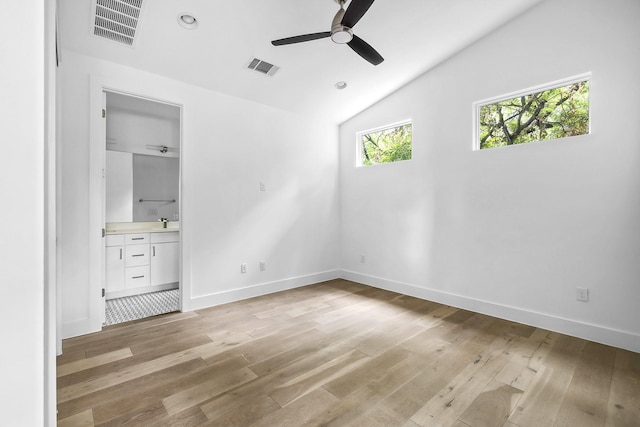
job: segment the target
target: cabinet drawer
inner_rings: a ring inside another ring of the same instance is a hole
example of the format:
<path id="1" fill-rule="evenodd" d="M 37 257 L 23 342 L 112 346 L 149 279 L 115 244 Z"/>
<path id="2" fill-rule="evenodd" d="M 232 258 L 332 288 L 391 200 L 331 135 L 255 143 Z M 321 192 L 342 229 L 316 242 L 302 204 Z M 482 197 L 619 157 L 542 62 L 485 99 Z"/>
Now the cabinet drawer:
<path id="1" fill-rule="evenodd" d="M 147 266 L 129 267 L 125 269 L 125 285 L 127 289 L 139 287 L 150 286 L 150 269 L 148 265 Z"/>
<path id="2" fill-rule="evenodd" d="M 159 233 L 151 233 L 150 239 L 152 244 L 153 243 L 157 243 L 178 242 L 179 240 L 179 232 L 163 232 Z"/>
<path id="3" fill-rule="evenodd" d="M 149 243 L 149 233 L 140 233 L 138 234 L 126 234 L 125 237 L 125 244 L 130 245 L 130 244 L 134 244 Z"/>
<path id="4" fill-rule="evenodd" d="M 129 245 L 125 247 L 125 251 L 126 255 L 125 260 L 125 267 L 131 267 L 145 265 L 149 264 L 149 244 L 139 244 L 137 245 Z"/>
<path id="5" fill-rule="evenodd" d="M 106 237 L 105 246 L 109 247 L 114 246 L 120 246 L 124 245 L 124 235 L 107 235 Z"/>

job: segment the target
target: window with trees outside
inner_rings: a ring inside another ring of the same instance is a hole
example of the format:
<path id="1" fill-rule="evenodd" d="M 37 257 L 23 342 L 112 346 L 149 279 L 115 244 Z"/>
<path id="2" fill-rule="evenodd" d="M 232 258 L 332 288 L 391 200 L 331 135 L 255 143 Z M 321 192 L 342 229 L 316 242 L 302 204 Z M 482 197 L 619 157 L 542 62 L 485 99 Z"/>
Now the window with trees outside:
<path id="1" fill-rule="evenodd" d="M 590 81 L 588 75 L 581 78 L 565 81 L 554 86 L 496 100 L 476 104 L 477 128 L 476 148 L 483 149 L 507 146 L 537 141 L 549 140 L 587 134 L 590 132 L 589 117 L 589 97 Z"/>
<path id="2" fill-rule="evenodd" d="M 412 159 L 412 123 L 408 121 L 380 128 L 370 131 L 358 133 L 359 162 L 359 166 L 366 166 L 408 160 Z"/>

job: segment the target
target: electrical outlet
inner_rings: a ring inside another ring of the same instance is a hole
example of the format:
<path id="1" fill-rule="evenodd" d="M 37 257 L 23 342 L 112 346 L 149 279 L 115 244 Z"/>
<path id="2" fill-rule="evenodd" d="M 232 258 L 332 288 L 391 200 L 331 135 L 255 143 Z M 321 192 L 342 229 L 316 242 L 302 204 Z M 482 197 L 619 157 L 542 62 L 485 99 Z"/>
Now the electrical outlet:
<path id="1" fill-rule="evenodd" d="M 266 261 L 260 261 L 259 264 L 259 270 L 261 271 L 265 271 L 266 269 Z"/>
<path id="2" fill-rule="evenodd" d="M 362 263 L 366 263 L 366 257 L 365 255 L 361 255 L 360 262 Z"/>
<path id="3" fill-rule="evenodd" d="M 248 264 L 245 263 L 241 264 L 240 268 L 240 272 L 243 273 L 247 273 L 247 265 Z"/>
<path id="4" fill-rule="evenodd" d="M 158 214 L 158 212 L 156 208 L 150 208 L 152 209 L 148 209 L 148 216 L 157 216 Z"/>
<path id="5" fill-rule="evenodd" d="M 577 289 L 576 287 L 576 299 L 579 301 L 588 302 L 589 300 L 589 289 L 587 288 L 582 288 L 578 287 Z"/>
<path id="6" fill-rule="evenodd" d="M 262 192 L 266 191 L 266 186 L 264 182 L 260 182 L 260 187 L 259 187 Z"/>

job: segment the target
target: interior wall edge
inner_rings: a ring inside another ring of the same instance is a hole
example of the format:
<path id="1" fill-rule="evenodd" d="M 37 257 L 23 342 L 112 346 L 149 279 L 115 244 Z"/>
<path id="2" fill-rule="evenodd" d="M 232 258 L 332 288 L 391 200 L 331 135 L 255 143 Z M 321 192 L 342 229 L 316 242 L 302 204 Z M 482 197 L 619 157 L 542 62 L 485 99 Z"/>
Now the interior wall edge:
<path id="1" fill-rule="evenodd" d="M 604 326 L 556 316 L 546 313 L 528 310 L 518 307 L 499 304 L 489 301 L 480 300 L 424 287 L 346 270 L 341 270 L 340 278 L 413 297 L 455 307 L 490 316 L 556 332 L 635 352 L 640 354 L 640 335 L 630 332 L 611 328 Z"/>

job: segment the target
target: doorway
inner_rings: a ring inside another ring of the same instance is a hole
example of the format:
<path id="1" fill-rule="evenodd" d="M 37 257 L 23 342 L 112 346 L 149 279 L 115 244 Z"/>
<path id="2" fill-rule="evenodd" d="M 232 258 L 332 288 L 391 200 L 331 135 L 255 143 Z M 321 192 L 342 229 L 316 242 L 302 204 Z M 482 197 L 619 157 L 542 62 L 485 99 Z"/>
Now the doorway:
<path id="1" fill-rule="evenodd" d="M 181 134 L 181 107 L 174 105 L 118 92 L 103 90 L 103 115 L 105 119 L 104 172 L 104 285 L 103 298 L 104 308 L 103 325 L 110 325 L 180 310 L 180 156 Z"/>

